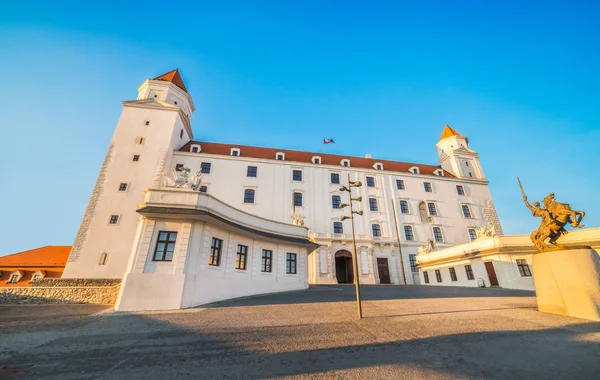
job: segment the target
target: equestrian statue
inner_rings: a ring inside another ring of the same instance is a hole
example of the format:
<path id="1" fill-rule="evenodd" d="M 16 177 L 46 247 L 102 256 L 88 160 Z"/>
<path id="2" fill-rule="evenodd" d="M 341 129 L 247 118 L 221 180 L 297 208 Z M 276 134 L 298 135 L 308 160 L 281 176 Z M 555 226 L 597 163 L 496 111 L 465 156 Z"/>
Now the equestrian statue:
<path id="1" fill-rule="evenodd" d="M 569 232 L 563 227 L 570 223 L 573 228 L 583 228 L 581 221 L 585 215 L 585 211 L 576 210 L 572 210 L 568 204 L 556 202 L 554 193 L 551 193 L 543 199 L 544 208 L 540 207 L 540 203 L 536 201 L 531 205 L 528 200 L 520 180 L 517 176 L 525 204 L 532 213 L 534 217 L 540 217 L 542 220 L 538 229 L 532 232 L 530 237 L 539 252 L 552 249 L 545 243 L 548 238 L 550 243 L 555 245 L 557 249 L 564 249 L 564 247 L 557 243 L 557 239 Z"/>

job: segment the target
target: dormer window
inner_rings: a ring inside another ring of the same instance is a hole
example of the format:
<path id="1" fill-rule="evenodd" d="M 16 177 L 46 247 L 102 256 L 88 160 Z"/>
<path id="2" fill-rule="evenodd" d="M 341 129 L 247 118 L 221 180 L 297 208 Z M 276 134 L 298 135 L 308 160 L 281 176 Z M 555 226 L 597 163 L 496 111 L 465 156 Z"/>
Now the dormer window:
<path id="1" fill-rule="evenodd" d="M 239 148 L 231 148 L 230 153 L 231 156 L 240 156 L 241 152 Z"/>
<path id="2" fill-rule="evenodd" d="M 46 276 L 46 272 L 42 270 L 38 270 L 33 274 L 31 279 L 32 281 L 44 278 Z"/>
<path id="3" fill-rule="evenodd" d="M 281 152 L 277 152 L 276 155 L 276 160 L 280 160 L 281 161 L 285 160 L 285 153 Z"/>
<path id="4" fill-rule="evenodd" d="M 321 164 L 321 157 L 319 156 L 313 156 L 311 160 L 313 164 Z"/>
<path id="5" fill-rule="evenodd" d="M 374 170 L 383 170 L 383 164 L 379 163 L 376 163 L 372 166 L 376 169 Z"/>
<path id="6" fill-rule="evenodd" d="M 193 144 L 192 146 L 191 144 L 191 148 L 190 151 L 194 153 L 198 153 L 201 152 L 201 146 L 197 144 Z"/>
<path id="7" fill-rule="evenodd" d="M 434 174 L 438 176 L 444 176 L 444 173 L 442 169 L 438 169 L 434 171 Z"/>
<path id="8" fill-rule="evenodd" d="M 342 161 L 340 162 L 342 166 L 346 167 L 350 167 L 350 160 L 346 159 L 342 159 L 344 160 L 340 160 Z"/>
<path id="9" fill-rule="evenodd" d="M 21 271 L 15 271 L 10 274 L 9 279 L 7 282 L 8 284 L 12 284 L 16 283 L 23 277 L 24 273 Z"/>
<path id="10" fill-rule="evenodd" d="M 415 166 L 414 166 L 410 168 L 409 171 L 414 174 L 420 174 L 419 168 Z"/>

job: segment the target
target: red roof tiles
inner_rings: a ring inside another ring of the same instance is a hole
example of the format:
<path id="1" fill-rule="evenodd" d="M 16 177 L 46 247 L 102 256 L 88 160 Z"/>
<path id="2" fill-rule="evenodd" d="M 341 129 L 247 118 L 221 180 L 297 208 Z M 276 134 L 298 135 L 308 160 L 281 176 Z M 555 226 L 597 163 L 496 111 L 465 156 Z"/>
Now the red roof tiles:
<path id="1" fill-rule="evenodd" d="M 0 267 L 17 267 L 21 268 L 30 267 L 65 267 L 72 246 L 46 246 L 35 249 L 0 257 Z"/>
<path id="2" fill-rule="evenodd" d="M 162 80 L 170 82 L 176 85 L 182 89 L 187 92 L 187 90 L 184 84 L 181 76 L 178 70 L 179 69 L 175 69 L 159 76 L 153 79 L 156 80 Z"/>
<path id="3" fill-rule="evenodd" d="M 208 142 L 198 142 L 192 141 L 183 146 L 180 151 L 191 152 L 191 144 L 197 144 L 201 146 L 201 153 L 206 154 L 225 155 L 229 156 L 232 148 L 237 148 L 241 150 L 240 157 L 246 157 L 275 160 L 278 152 L 285 153 L 285 161 L 289 161 L 307 163 L 312 163 L 312 157 L 317 156 L 321 157 L 321 164 L 340 166 L 343 159 L 348 159 L 350 162 L 350 167 L 369 169 L 374 169 L 375 163 L 382 163 L 384 171 L 409 172 L 410 167 L 418 167 L 420 174 L 434 175 L 434 171 L 439 170 L 441 166 L 426 165 L 411 163 L 356 157 L 346 156 L 290 150 L 258 147 Z M 443 176 L 453 177 L 453 175 L 445 171 Z"/>

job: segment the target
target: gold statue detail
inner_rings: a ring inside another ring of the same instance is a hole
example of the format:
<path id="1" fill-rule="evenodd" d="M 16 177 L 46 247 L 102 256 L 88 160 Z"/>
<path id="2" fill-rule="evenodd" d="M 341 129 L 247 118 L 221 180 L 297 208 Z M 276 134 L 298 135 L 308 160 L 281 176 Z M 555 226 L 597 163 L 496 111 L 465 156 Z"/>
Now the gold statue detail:
<path id="1" fill-rule="evenodd" d="M 532 207 L 529 203 L 520 180 L 517 176 L 525 204 L 532 213 L 534 217 L 541 217 L 542 221 L 538 229 L 532 232 L 530 236 L 531 240 L 539 251 L 551 249 L 545 242 L 548 238 L 550 243 L 560 249 L 565 248 L 556 242 L 561 236 L 568 233 L 564 226 L 570 222 L 573 228 L 580 228 L 585 227 L 579 223 L 585 215 L 584 211 L 572 210 L 568 204 L 556 202 L 554 193 L 551 193 L 543 199 L 544 208 L 540 207 L 540 203 L 536 201 Z"/>

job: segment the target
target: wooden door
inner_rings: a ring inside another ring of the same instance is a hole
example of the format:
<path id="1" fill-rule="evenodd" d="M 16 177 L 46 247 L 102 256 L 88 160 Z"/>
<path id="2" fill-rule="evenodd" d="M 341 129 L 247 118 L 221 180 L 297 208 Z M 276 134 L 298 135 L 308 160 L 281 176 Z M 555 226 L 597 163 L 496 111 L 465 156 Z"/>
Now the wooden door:
<path id="1" fill-rule="evenodd" d="M 379 274 L 380 284 L 391 284 L 390 279 L 388 263 L 388 259 L 386 258 L 377 258 L 378 272 Z"/>
<path id="2" fill-rule="evenodd" d="M 499 286 L 498 280 L 495 271 L 494 267 L 492 262 L 485 262 L 486 271 L 487 271 L 491 286 Z"/>

